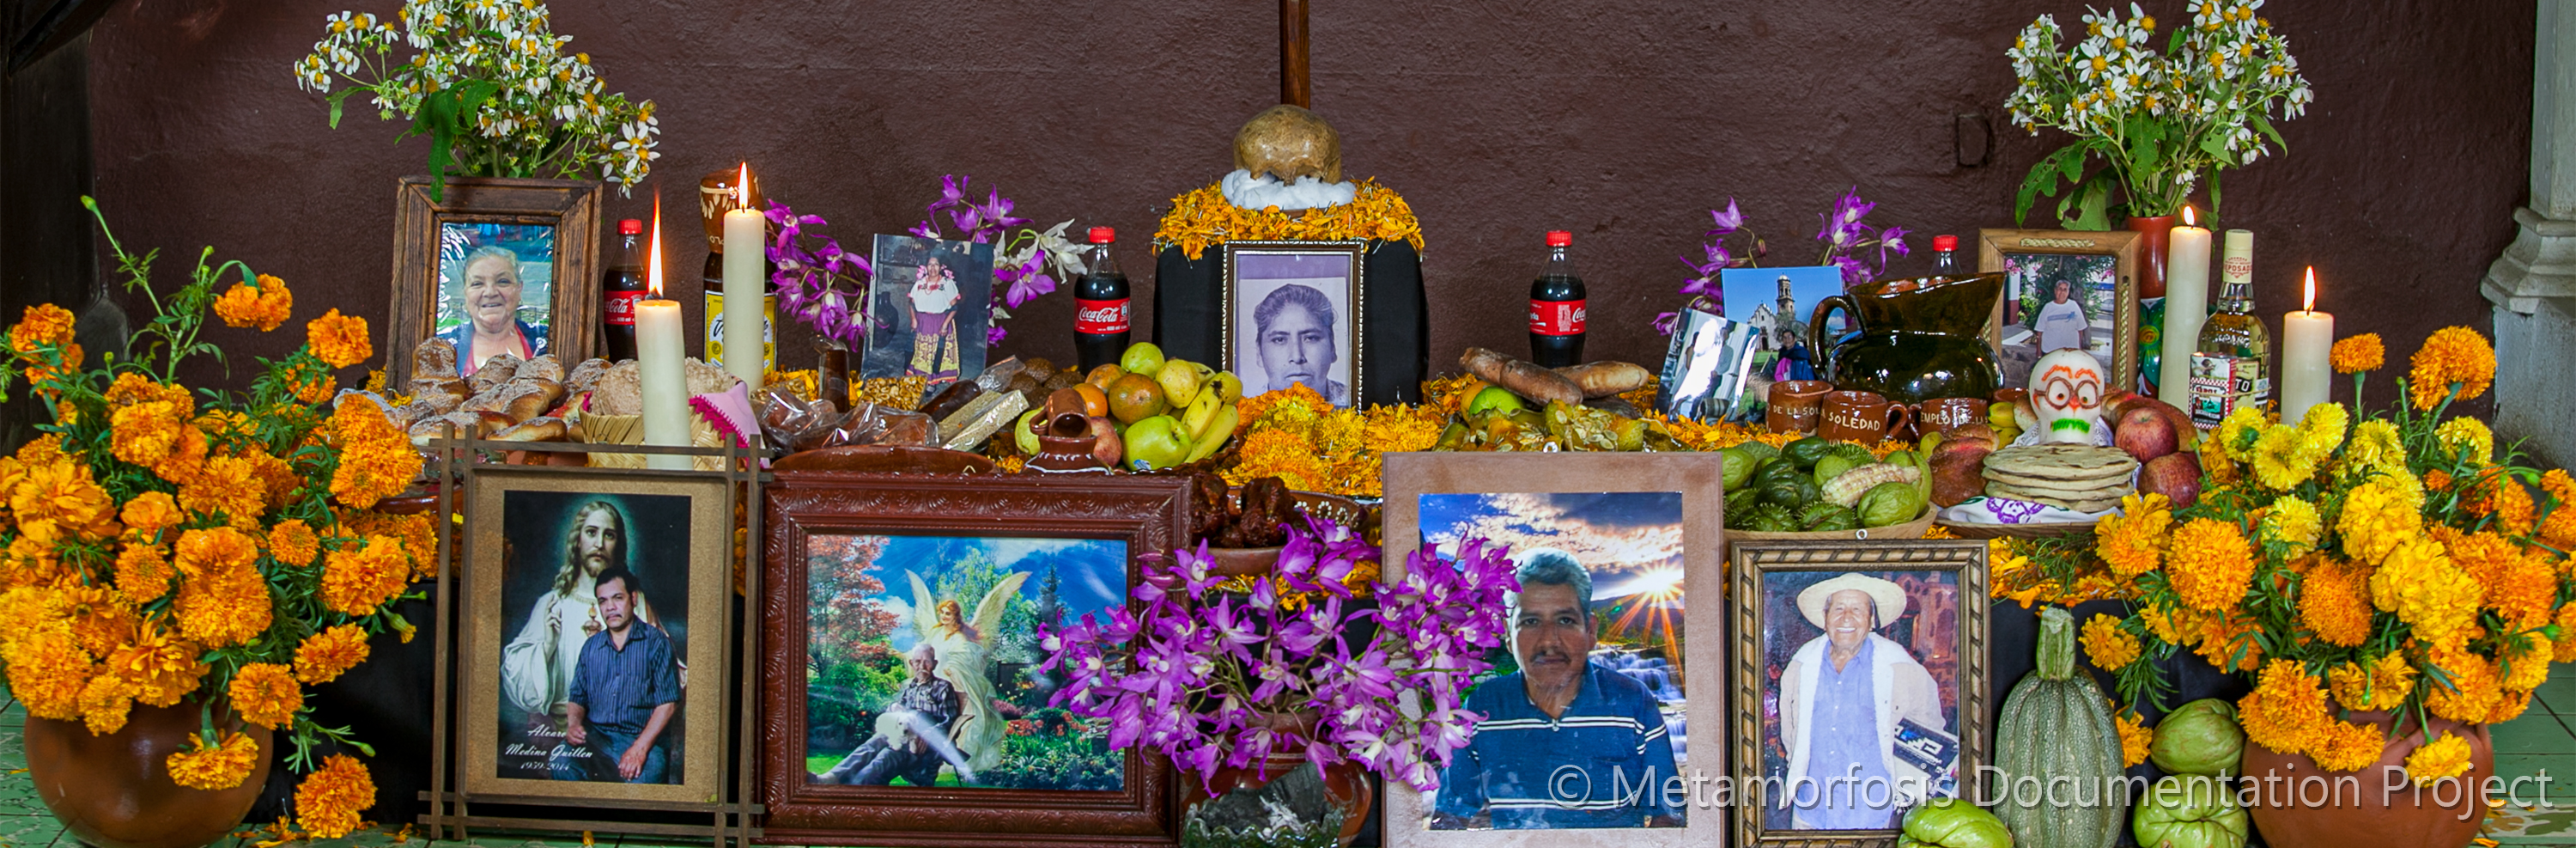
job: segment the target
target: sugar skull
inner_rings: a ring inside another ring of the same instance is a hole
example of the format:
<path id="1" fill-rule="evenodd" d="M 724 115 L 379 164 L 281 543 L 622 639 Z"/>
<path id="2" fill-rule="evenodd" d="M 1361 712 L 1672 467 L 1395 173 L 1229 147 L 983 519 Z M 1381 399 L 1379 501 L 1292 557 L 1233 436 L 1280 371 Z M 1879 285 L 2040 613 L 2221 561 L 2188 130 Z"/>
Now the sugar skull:
<path id="1" fill-rule="evenodd" d="M 2105 441 L 2098 436 L 2108 430 L 2103 422 L 2106 382 L 2103 368 L 2093 356 L 2079 349 L 2070 348 L 2054 352 L 2042 357 L 2033 367 L 2030 385 L 2031 400 L 2037 422 L 2042 429 L 2040 442 L 2047 443 L 2101 444 Z"/>

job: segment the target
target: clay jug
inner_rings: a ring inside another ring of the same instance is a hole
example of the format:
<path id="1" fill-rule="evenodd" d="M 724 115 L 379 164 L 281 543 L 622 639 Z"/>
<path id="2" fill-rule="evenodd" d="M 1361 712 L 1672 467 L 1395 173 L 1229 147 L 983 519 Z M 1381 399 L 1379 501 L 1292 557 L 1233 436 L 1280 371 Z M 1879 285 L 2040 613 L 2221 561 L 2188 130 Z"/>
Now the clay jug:
<path id="1" fill-rule="evenodd" d="M 2392 731 L 2388 712 L 2354 712 L 2350 721 L 2373 725 L 2391 737 L 2380 759 L 2356 772 L 2323 771 L 2306 755 L 2285 755 L 2251 743 L 2244 748 L 2242 772 L 2254 781 L 2276 773 L 2289 782 L 2266 786 L 2267 795 L 2249 808 L 2256 828 L 2268 844 L 2279 846 L 2375 846 L 2379 848 L 2446 848 L 2464 845 L 2477 836 L 2487 807 L 2480 787 L 2494 771 L 2494 755 L 2487 727 L 2433 717 L 2429 727 L 2408 721 L 2400 731 Z M 2451 781 L 2440 781 L 2420 791 L 2403 774 L 2395 776 L 2405 784 L 2393 792 L 2384 790 L 2392 769 L 2403 769 L 2405 758 L 2446 731 L 2466 739 L 2471 751 L 2468 771 Z M 2355 778 L 2359 798 L 2337 781 L 2348 775 Z M 2341 793 L 2321 800 L 2330 788 Z M 2292 793 L 2307 791 L 2305 799 Z"/>
<path id="2" fill-rule="evenodd" d="M 1810 350 L 1819 352 L 1825 379 L 1839 389 L 1872 392 L 1907 405 L 1944 397 L 1986 397 L 2003 384 L 1997 356 L 1982 334 L 2004 287 L 2002 273 L 1969 277 L 1880 280 L 1819 301 L 1812 312 L 1808 327 Z M 1852 317 L 1859 331 L 1834 345 L 1826 318 L 1837 309 Z"/>
<path id="3" fill-rule="evenodd" d="M 173 707 L 134 706 L 124 727 L 115 733 L 93 736 L 82 722 L 28 717 L 24 726 L 24 745 L 29 775 L 41 800 L 66 829 L 83 842 L 102 848 L 195 848 L 215 841 L 236 828 L 261 794 L 274 758 L 275 738 L 270 730 L 251 725 L 242 729 L 260 746 L 256 765 L 239 786 L 214 792 L 178 786 L 170 777 L 164 760 L 189 745 L 189 736 L 201 727 L 200 711 L 194 703 L 183 702 Z"/>

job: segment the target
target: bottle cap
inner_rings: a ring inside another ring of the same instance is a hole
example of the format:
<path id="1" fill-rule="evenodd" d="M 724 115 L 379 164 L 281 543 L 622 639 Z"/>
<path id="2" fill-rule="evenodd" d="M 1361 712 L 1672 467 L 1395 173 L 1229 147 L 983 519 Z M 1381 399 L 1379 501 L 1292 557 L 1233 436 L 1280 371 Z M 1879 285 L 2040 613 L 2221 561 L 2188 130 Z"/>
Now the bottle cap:
<path id="1" fill-rule="evenodd" d="M 1958 245 L 1958 237 L 1954 235 L 1939 235 L 1934 237 L 1933 242 L 1934 249 L 1939 252 L 1947 252 L 1956 250 Z"/>
<path id="2" fill-rule="evenodd" d="M 618 231 L 620 235 L 640 235 L 643 231 L 643 222 L 638 219 L 624 219 L 619 222 Z"/>
<path id="3" fill-rule="evenodd" d="M 1551 247 L 1565 247 L 1571 245 L 1571 232 L 1558 230 L 1547 232 L 1547 245 Z"/>
<path id="4" fill-rule="evenodd" d="M 1106 244 L 1113 243 L 1115 239 L 1114 228 L 1105 226 L 1096 226 L 1090 228 L 1088 232 L 1089 242 L 1093 244 Z"/>

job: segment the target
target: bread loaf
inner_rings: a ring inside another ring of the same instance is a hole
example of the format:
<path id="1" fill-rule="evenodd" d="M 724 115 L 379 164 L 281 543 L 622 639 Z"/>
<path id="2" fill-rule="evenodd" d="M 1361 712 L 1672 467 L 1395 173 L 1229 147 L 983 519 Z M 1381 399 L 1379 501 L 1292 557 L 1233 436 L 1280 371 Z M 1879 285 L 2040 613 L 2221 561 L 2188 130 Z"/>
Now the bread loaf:
<path id="1" fill-rule="evenodd" d="M 453 436 L 457 438 L 473 438 L 478 434 L 479 418 L 473 413 L 452 412 L 433 416 L 415 422 L 409 426 L 408 432 L 415 446 L 427 447 L 431 440 L 450 436 L 449 428 L 453 427 Z"/>
<path id="2" fill-rule="evenodd" d="M 443 339 L 433 337 L 419 344 L 414 353 L 413 377 L 455 378 L 459 373 L 456 350 L 453 344 Z"/>
<path id="3" fill-rule="evenodd" d="M 428 404 L 437 413 L 441 414 L 454 411 L 474 393 L 470 382 L 449 376 L 444 378 L 415 378 L 412 382 L 412 394 L 415 402 Z"/>
<path id="4" fill-rule="evenodd" d="M 488 439 L 496 433 L 509 428 L 518 422 L 501 412 L 472 412 L 476 420 L 476 437 Z"/>
<path id="5" fill-rule="evenodd" d="M 568 391 L 576 394 L 590 391 L 595 388 L 598 381 L 611 367 L 611 363 L 604 359 L 593 358 L 586 360 L 574 367 L 562 381 L 566 384 Z"/>
<path id="6" fill-rule="evenodd" d="M 539 417 L 552 410 L 564 393 L 563 384 L 550 380 L 535 378 L 523 378 L 513 381 L 501 389 L 507 398 L 501 410 L 515 421 L 523 422 Z"/>
<path id="7" fill-rule="evenodd" d="M 521 364 L 515 373 L 514 379 L 535 378 L 561 382 L 566 374 L 565 369 L 554 354 L 548 353 L 528 360 Z"/>
<path id="8" fill-rule="evenodd" d="M 639 363 L 633 360 L 619 363 L 602 374 L 593 390 L 591 411 L 597 414 L 621 416 L 638 415 L 642 412 Z"/>
<path id="9" fill-rule="evenodd" d="M 549 417 L 537 417 L 495 432 L 490 438 L 497 441 L 530 442 L 553 441 L 563 441 L 567 439 L 568 431 L 563 419 Z"/>
<path id="10" fill-rule="evenodd" d="M 514 378 L 523 361 L 514 354 L 504 353 L 492 356 L 479 366 L 471 378 L 477 393 L 485 391 L 492 387 L 505 383 Z"/>
<path id="11" fill-rule="evenodd" d="M 694 358 L 684 360 L 687 390 L 690 395 L 714 394 L 727 390 L 741 381 L 721 367 L 704 363 Z"/>

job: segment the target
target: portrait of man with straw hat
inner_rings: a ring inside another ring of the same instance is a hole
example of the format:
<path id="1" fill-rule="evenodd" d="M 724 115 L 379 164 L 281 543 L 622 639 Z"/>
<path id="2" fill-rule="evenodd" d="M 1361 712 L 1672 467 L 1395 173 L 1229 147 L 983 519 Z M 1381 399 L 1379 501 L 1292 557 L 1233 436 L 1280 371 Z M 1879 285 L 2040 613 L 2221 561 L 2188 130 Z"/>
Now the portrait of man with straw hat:
<path id="1" fill-rule="evenodd" d="M 1908 595 L 1896 582 L 1865 574 L 1845 573 L 1819 581 L 1797 592 L 1796 608 L 1805 620 L 1823 632 L 1798 648 L 1783 668 L 1777 684 L 1779 730 L 1789 766 L 1783 779 L 1797 790 L 1781 793 L 1780 802 L 1792 807 L 1792 829 L 1854 830 L 1893 828 L 1894 814 L 1922 799 L 1934 778 L 1895 752 L 1900 724 L 1907 721 L 1936 730 L 1946 726 L 1935 678 L 1904 646 L 1877 632 L 1906 614 Z"/>

